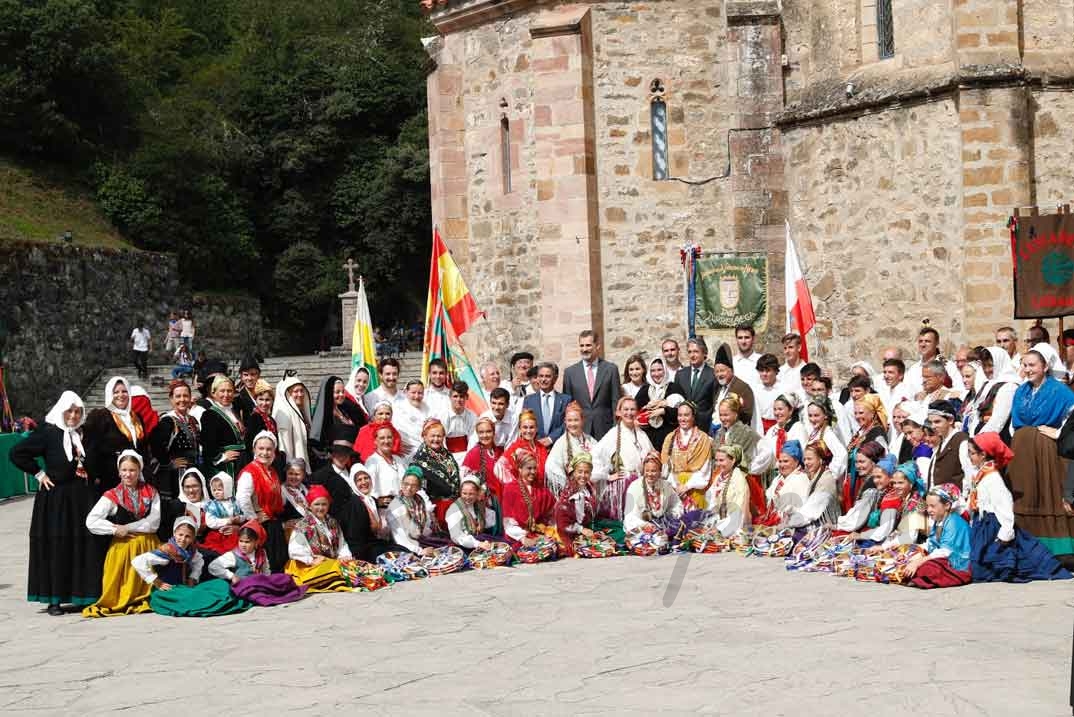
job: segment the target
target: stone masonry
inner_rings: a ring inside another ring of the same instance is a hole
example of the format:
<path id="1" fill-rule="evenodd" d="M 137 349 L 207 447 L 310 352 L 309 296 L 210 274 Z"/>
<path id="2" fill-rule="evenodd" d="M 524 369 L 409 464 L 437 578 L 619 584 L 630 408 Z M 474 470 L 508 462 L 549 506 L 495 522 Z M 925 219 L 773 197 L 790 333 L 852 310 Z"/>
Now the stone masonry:
<path id="1" fill-rule="evenodd" d="M 686 333 L 678 248 L 695 241 L 707 251 L 764 251 L 770 266 L 770 319 L 763 338 L 770 349 L 784 329 L 782 275 L 785 220 L 789 222 L 814 293 L 819 326 L 812 353 L 837 371 L 856 358 L 875 359 L 885 345 L 910 347 L 922 319 L 930 318 L 943 335 L 945 349 L 987 342 L 994 327 L 1013 322 L 1007 220 L 1013 209 L 1039 204 L 1044 212 L 1070 199 L 1074 180 L 1070 151 L 1074 132 L 1064 120 L 1074 108 L 1074 62 L 1070 38 L 1074 22 L 1074 0 L 911 0 L 892 2 L 895 56 L 878 57 L 878 0 L 626 0 L 565 3 L 548 0 L 440 0 L 426 3 L 439 36 L 427 41 L 433 215 L 489 319 L 466 338 L 477 357 L 502 359 L 511 348 L 527 347 L 552 360 L 572 360 L 575 333 L 590 326 L 604 331 L 607 356 L 620 362 L 639 349 L 652 355 L 661 337 Z M 668 105 L 669 181 L 654 181 L 649 104 L 658 93 Z"/>

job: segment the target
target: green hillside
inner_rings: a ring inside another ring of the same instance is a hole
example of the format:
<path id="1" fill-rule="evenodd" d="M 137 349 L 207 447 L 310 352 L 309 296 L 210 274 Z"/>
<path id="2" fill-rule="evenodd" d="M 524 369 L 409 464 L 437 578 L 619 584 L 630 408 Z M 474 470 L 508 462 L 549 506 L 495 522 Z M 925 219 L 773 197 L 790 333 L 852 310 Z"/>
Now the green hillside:
<path id="1" fill-rule="evenodd" d="M 126 248 L 130 246 L 118 233 L 108 220 L 98 211 L 89 192 L 66 181 L 61 176 L 45 171 L 34 171 L 0 158 L 0 241 L 20 240 L 41 241 L 53 241 L 70 230 L 75 244 L 119 248 Z"/>

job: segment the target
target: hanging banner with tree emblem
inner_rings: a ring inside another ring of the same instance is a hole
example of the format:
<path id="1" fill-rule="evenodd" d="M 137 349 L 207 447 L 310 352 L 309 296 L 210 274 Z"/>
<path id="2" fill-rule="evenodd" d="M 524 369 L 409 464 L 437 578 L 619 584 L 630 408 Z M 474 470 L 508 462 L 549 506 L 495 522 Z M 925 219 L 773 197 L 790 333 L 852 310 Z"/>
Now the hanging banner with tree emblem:
<path id="1" fill-rule="evenodd" d="M 1061 317 L 1074 315 L 1074 217 L 1066 207 L 1060 207 L 1059 213 L 1051 215 L 1020 216 L 1016 213 L 1010 222 L 1015 304 L 1014 315 L 1015 319 Z"/>
<path id="2" fill-rule="evenodd" d="M 724 330 L 731 329 L 740 324 L 750 324 L 759 333 L 767 329 L 768 315 L 767 293 L 769 284 L 767 255 L 762 253 L 729 253 L 725 254 L 708 254 L 697 260 L 697 280 L 695 320 L 697 330 Z"/>

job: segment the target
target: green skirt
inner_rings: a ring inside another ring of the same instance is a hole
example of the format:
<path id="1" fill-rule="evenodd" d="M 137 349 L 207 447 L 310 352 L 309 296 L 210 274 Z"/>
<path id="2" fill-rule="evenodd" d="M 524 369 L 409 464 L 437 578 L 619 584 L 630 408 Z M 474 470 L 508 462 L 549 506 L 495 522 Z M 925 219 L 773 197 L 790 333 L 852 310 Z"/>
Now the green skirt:
<path id="1" fill-rule="evenodd" d="M 609 519 L 600 519 L 595 521 L 592 529 L 599 532 L 603 532 L 615 541 L 616 545 L 622 548 L 625 543 L 625 532 L 621 521 Z"/>
<path id="2" fill-rule="evenodd" d="M 149 605 L 153 612 L 163 615 L 178 617 L 207 617 L 240 613 L 250 608 L 252 604 L 233 595 L 228 581 L 220 579 L 210 579 L 194 586 L 174 585 L 169 591 L 154 589 L 149 597 Z"/>

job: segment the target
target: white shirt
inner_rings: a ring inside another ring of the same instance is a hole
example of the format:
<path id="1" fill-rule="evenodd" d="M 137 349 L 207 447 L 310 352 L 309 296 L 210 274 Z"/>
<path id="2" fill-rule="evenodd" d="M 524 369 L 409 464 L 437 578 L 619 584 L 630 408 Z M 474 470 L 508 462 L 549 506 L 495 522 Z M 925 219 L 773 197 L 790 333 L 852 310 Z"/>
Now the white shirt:
<path id="1" fill-rule="evenodd" d="M 466 523 L 463 516 L 464 510 L 471 521 L 476 521 L 476 513 L 477 505 L 467 505 L 462 501 L 454 501 L 445 513 L 445 520 L 447 524 L 452 542 L 461 547 L 468 549 L 474 549 L 479 541 L 473 536 L 465 530 Z M 495 526 L 496 512 L 485 506 L 484 513 L 484 524 L 488 530 Z M 459 508 L 461 503 L 463 507 Z"/>
<path id="2" fill-rule="evenodd" d="M 452 453 L 457 463 L 461 464 L 466 454 L 477 442 L 475 430 L 477 418 L 473 412 L 464 408 L 462 413 L 457 414 L 450 410 L 442 420 L 445 427 L 445 438 L 467 437 L 466 450 Z"/>
<path id="3" fill-rule="evenodd" d="M 908 367 L 903 382 L 904 386 L 915 396 L 923 390 L 922 361 L 919 359 Z M 962 380 L 956 364 L 952 361 L 948 360 L 945 365 L 947 374 L 951 381 L 953 389 L 957 391 L 961 391 L 963 386 Z"/>
<path id="4" fill-rule="evenodd" d="M 912 401 L 917 392 L 911 392 L 907 386 L 905 380 L 900 382 L 893 387 L 889 387 L 885 381 L 881 378 L 875 387 L 877 394 L 881 400 L 888 416 L 892 416 L 894 408 L 904 401 Z"/>
<path id="5" fill-rule="evenodd" d="M 749 355 L 745 356 L 736 351 L 732 359 L 734 374 L 753 387 L 760 384 L 759 374 L 756 369 L 756 362 L 762 354 L 755 351 Z"/>
<path id="6" fill-rule="evenodd" d="M 423 401 L 427 407 L 431 417 L 435 417 L 442 422 L 446 422 L 448 416 L 452 411 L 450 396 L 451 392 L 450 388 L 446 386 L 438 388 L 430 384 L 425 390 Z"/>
<path id="7" fill-rule="evenodd" d="M 372 493 L 376 498 L 398 495 L 400 490 L 402 477 L 406 469 L 406 465 L 400 457 L 393 455 L 391 461 L 387 461 L 379 454 L 375 453 L 366 460 L 365 465 L 372 481 Z"/>
<path id="8" fill-rule="evenodd" d="M 639 477 L 628 487 L 623 520 L 623 527 L 626 532 L 642 527 L 646 524 L 643 514 L 649 510 L 646 499 L 644 479 Z M 651 513 L 653 517 L 662 517 L 667 516 L 675 518 L 681 517 L 683 510 L 682 501 L 669 482 L 661 479 L 657 484 L 661 494 L 661 505 L 659 510 Z"/>
<path id="9" fill-rule="evenodd" d="M 421 500 L 424 504 L 426 512 L 426 521 L 424 525 L 418 525 L 411 518 L 401 497 L 397 496 L 392 501 L 388 509 L 387 520 L 393 541 L 413 552 L 418 553 L 422 550 L 419 539 L 430 535 L 432 531 L 433 513 L 433 507 L 423 492 L 419 492 L 414 496 L 414 500 Z"/>
<path id="10" fill-rule="evenodd" d="M 389 394 L 383 384 L 372 391 L 366 393 L 363 397 L 363 402 L 368 412 L 372 417 L 376 404 L 383 402 L 387 402 L 391 404 L 393 409 L 393 415 L 399 404 L 403 403 L 407 403 L 406 395 L 404 391 L 397 389 L 394 394 Z"/>
<path id="11" fill-rule="evenodd" d="M 193 320 L 184 318 L 180 320 L 180 338 L 193 338 L 195 335 L 195 326 Z"/>
<path id="12" fill-rule="evenodd" d="M 489 410 L 482 414 L 483 417 L 488 417 L 495 421 L 495 445 L 505 448 L 511 444 L 517 437 L 517 424 L 510 410 L 506 412 L 502 420 L 497 420 L 494 414 Z"/>
<path id="13" fill-rule="evenodd" d="M 422 427 L 430 415 L 427 405 L 423 402 L 418 406 L 413 406 L 409 401 L 405 401 L 394 408 L 392 423 L 400 434 L 404 458 L 408 460 L 416 453 L 422 442 Z"/>
<path id="14" fill-rule="evenodd" d="M 801 375 L 801 370 L 806 363 L 800 360 L 796 366 L 792 367 L 785 363 L 781 365 L 777 378 L 777 384 L 782 385 L 786 391 L 802 392 Z"/>
<path id="15" fill-rule="evenodd" d="M 986 513 L 994 513 L 1001 525 L 997 538 L 1005 543 L 1015 538 L 1015 517 L 1013 509 L 1013 498 L 998 472 L 992 470 L 987 473 L 977 485 L 977 502 L 978 516 L 982 516 Z"/>
<path id="16" fill-rule="evenodd" d="M 235 497 L 239 507 L 245 518 L 250 519 L 256 518 L 257 513 L 260 508 L 256 502 L 256 497 L 254 492 L 253 475 L 249 472 L 244 470 L 239 474 L 236 485 L 236 493 Z M 286 495 L 281 483 L 280 488 L 281 493 L 286 503 Z"/>
<path id="17" fill-rule="evenodd" d="M 148 329 L 143 329 L 135 328 L 132 332 L 130 337 L 133 343 L 133 350 L 136 351 L 145 352 L 149 351 L 150 333 Z"/>
<path id="18" fill-rule="evenodd" d="M 775 399 L 784 394 L 792 393 L 777 380 L 771 387 L 766 387 L 760 381 L 752 388 L 754 395 L 754 430 L 762 434 L 764 433 L 762 420 L 775 420 L 773 409 Z"/>
<path id="19" fill-rule="evenodd" d="M 93 535 L 114 535 L 116 525 L 109 519 L 118 512 L 118 506 L 108 498 L 102 495 L 84 520 L 86 527 Z M 150 511 L 144 518 L 125 525 L 129 533 L 146 534 L 155 533 L 159 527 L 160 521 L 160 499 L 159 494 L 154 494 Z M 122 490 L 121 486 L 116 490 Z"/>
<path id="20" fill-rule="evenodd" d="M 235 569 L 238 563 L 238 559 L 233 550 L 222 554 L 211 562 L 208 567 L 209 574 L 216 578 L 224 579 L 230 582 L 236 577 Z M 271 569 L 267 559 L 261 566 L 260 572 L 251 571 L 251 575 L 258 574 L 267 575 L 271 573 Z"/>
<path id="21" fill-rule="evenodd" d="M 315 556 L 303 530 L 292 530 L 288 543 L 288 553 L 290 558 L 306 565 L 312 565 Z M 335 559 L 343 561 L 354 559 L 349 547 L 340 530 L 337 536 L 338 541 L 337 552 Z M 331 559 L 334 556 L 322 556 Z"/>
<path id="22" fill-rule="evenodd" d="M 963 496 L 967 496 L 971 485 L 972 477 L 977 473 L 969 459 L 969 440 L 965 440 L 959 447 L 958 454 L 960 466 L 963 472 L 961 485 L 957 480 L 953 482 L 963 490 Z M 933 471 L 936 459 L 939 455 L 949 444 L 953 437 L 961 432 L 954 426 L 951 431 L 942 439 L 940 445 L 934 450 L 933 455 L 929 460 L 927 469 L 924 473 L 926 480 L 926 486 L 930 489 L 935 486 Z"/>

